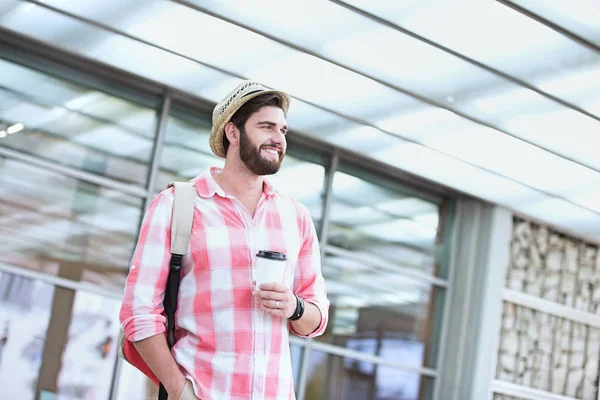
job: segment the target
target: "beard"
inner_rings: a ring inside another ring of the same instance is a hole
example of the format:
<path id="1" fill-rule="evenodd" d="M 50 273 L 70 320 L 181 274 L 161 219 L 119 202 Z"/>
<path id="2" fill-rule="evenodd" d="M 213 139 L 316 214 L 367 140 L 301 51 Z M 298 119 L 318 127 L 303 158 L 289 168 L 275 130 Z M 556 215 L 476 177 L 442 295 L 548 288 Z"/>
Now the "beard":
<path id="1" fill-rule="evenodd" d="M 275 146 L 263 145 L 257 147 L 252 143 L 244 129 L 240 129 L 240 145 L 239 154 L 242 161 L 248 170 L 254 174 L 259 176 L 268 175 L 272 175 L 278 172 L 285 155 L 282 150 L 277 161 L 271 160 L 262 156 L 262 148 L 276 147 Z"/>

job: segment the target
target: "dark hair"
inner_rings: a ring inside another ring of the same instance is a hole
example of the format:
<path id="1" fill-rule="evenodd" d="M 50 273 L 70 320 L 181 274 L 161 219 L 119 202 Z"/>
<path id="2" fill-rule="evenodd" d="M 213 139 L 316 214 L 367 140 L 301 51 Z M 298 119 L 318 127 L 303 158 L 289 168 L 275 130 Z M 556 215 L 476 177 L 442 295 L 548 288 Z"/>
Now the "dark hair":
<path id="1" fill-rule="evenodd" d="M 284 100 L 281 95 L 274 93 L 266 93 L 258 96 L 248 101 L 239 108 L 229 120 L 241 131 L 244 131 L 245 124 L 250 117 L 252 115 L 264 107 L 269 106 L 274 106 L 283 109 Z M 229 147 L 229 141 L 224 133 L 223 138 L 223 144 L 226 155 Z"/>

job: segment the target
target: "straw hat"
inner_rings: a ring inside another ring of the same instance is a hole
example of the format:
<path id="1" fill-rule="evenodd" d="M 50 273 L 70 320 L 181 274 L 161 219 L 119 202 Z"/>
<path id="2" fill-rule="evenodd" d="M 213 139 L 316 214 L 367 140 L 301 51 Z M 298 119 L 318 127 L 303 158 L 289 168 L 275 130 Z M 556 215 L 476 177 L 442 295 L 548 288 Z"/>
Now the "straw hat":
<path id="1" fill-rule="evenodd" d="M 212 116 L 212 128 L 210 133 L 209 142 L 211 148 L 214 154 L 223 158 L 225 157 L 225 149 L 223 143 L 224 128 L 233 116 L 243 104 L 256 97 L 263 94 L 279 94 L 283 99 L 282 109 L 286 116 L 290 101 L 290 96 L 282 91 L 272 90 L 268 89 L 260 83 L 249 80 L 245 80 L 234 89 L 220 102 L 215 106 Z"/>

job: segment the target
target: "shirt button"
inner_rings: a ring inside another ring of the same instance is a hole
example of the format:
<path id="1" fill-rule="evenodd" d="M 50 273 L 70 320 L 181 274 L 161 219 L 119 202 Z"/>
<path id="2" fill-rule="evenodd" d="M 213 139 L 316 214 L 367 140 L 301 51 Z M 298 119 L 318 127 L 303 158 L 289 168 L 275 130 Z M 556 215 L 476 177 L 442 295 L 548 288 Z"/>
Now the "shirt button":
<path id="1" fill-rule="evenodd" d="M 137 266 L 133 265 L 131 266 L 131 270 L 133 270 L 137 268 L 135 267 Z"/>

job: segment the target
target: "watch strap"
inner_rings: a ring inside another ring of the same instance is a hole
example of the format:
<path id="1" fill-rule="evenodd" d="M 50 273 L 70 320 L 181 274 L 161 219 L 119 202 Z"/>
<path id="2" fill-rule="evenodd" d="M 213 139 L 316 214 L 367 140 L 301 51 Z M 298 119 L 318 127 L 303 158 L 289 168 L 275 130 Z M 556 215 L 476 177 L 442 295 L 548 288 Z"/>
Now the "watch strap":
<path id="1" fill-rule="evenodd" d="M 303 315 L 305 310 L 305 305 L 304 301 L 301 297 L 296 294 L 293 295 L 297 298 L 297 303 L 296 308 L 293 314 L 287 319 L 291 321 L 296 321 L 300 319 Z"/>

